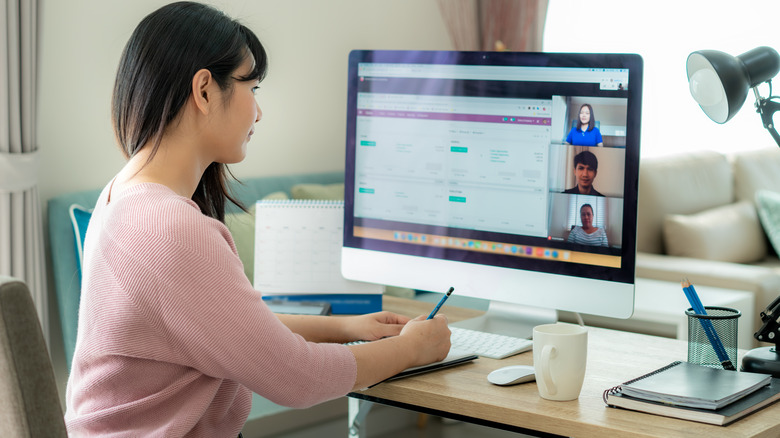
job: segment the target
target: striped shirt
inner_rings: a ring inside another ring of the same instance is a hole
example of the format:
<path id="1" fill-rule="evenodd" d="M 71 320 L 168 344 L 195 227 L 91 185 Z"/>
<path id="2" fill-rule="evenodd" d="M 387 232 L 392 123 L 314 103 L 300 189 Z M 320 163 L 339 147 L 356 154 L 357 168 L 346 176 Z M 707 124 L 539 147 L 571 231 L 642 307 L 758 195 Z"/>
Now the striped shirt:
<path id="1" fill-rule="evenodd" d="M 586 233 L 580 226 L 575 226 L 570 233 L 567 240 L 571 243 L 594 246 L 602 246 L 609 247 L 606 233 L 604 228 L 598 228 L 591 234 Z"/>

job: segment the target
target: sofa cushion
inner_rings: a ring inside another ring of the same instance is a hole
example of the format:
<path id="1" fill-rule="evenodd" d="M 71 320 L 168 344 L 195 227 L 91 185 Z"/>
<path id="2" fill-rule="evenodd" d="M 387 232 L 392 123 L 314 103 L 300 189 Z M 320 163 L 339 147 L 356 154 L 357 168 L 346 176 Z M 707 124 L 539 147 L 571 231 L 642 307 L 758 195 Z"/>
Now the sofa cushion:
<path id="1" fill-rule="evenodd" d="M 767 249 L 764 235 L 755 208 L 751 202 L 743 201 L 689 215 L 672 214 L 667 216 L 664 223 L 664 241 L 668 255 L 740 263 L 748 263 L 757 261 L 764 257 Z"/>
<path id="2" fill-rule="evenodd" d="M 344 200 L 344 183 L 335 183 L 333 184 L 297 184 L 291 188 L 292 199 L 305 199 L 328 200 Z"/>
<path id="3" fill-rule="evenodd" d="M 643 159 L 640 164 L 640 172 L 637 229 L 637 251 L 653 253 L 664 253 L 663 225 L 666 216 L 670 214 L 686 215 L 699 212 L 734 202 L 733 171 L 726 155 L 711 151 L 698 152 Z"/>
<path id="4" fill-rule="evenodd" d="M 53 197 L 47 201 L 48 234 L 50 251 L 49 259 L 62 333 L 63 348 L 68 369 L 71 363 L 76 342 L 80 296 L 77 255 L 72 222 L 69 216 L 69 207 L 74 204 L 85 206 L 94 206 L 104 187 L 62 194 Z M 246 206 L 251 206 L 255 201 L 275 192 L 289 193 L 290 187 L 296 184 L 307 183 L 320 183 L 325 184 L 344 183 L 344 172 L 324 172 L 269 176 L 247 178 L 242 182 L 230 181 L 230 190 L 233 196 Z M 241 210 L 228 202 L 226 206 L 227 212 L 235 213 Z"/>
<path id="5" fill-rule="evenodd" d="M 77 257 L 77 263 L 79 283 L 80 284 L 82 275 L 83 253 L 83 248 L 84 240 L 88 226 L 92 213 L 92 209 L 88 209 L 78 204 L 72 204 L 68 210 L 73 229 L 75 242 L 75 250 Z"/>
<path id="6" fill-rule="evenodd" d="M 758 190 L 755 195 L 755 200 L 759 218 L 764 230 L 776 252 L 780 255 L 780 193 L 768 190 Z"/>
<path id="7" fill-rule="evenodd" d="M 244 271 L 248 278 L 253 282 L 254 261 L 254 248 L 255 222 L 254 217 L 255 205 L 250 205 L 247 212 L 229 213 L 225 214 L 225 224 L 229 230 L 235 242 L 239 257 L 244 265 Z M 83 246 L 88 224 L 93 211 L 77 204 L 73 204 L 69 210 L 75 238 L 75 249 L 77 256 L 79 283 L 81 282 L 81 268 L 83 261 Z M 280 200 L 289 199 L 285 192 L 274 192 L 262 199 Z"/>
<path id="8" fill-rule="evenodd" d="M 249 212 L 229 213 L 225 215 L 225 224 L 231 233 L 237 249 L 239 257 L 244 266 L 244 271 L 251 282 L 254 278 L 254 247 L 255 225 L 255 204 L 248 208 Z"/>
<path id="9" fill-rule="evenodd" d="M 244 272 L 250 281 L 254 283 L 254 263 L 255 217 L 255 203 L 247 208 L 248 212 L 241 211 L 225 214 L 225 224 L 229 230 L 234 240 L 238 253 L 240 259 L 244 266 Z M 264 200 L 285 200 L 289 199 L 288 195 L 282 191 L 277 191 L 269 194 L 262 198 Z"/>
<path id="10" fill-rule="evenodd" d="M 755 202 L 756 198 L 756 193 L 761 190 L 780 190 L 780 148 L 776 147 L 741 152 L 734 155 L 734 164 L 733 162 L 735 192 L 737 200 Z"/>

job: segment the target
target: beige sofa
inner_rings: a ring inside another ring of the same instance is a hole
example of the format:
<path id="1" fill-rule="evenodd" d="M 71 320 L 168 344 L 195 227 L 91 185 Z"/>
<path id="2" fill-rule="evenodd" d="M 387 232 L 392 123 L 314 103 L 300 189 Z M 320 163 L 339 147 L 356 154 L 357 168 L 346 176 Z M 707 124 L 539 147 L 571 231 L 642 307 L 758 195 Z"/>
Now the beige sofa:
<path id="1" fill-rule="evenodd" d="M 706 151 L 655 158 L 642 159 L 640 166 L 636 277 L 678 282 L 685 276 L 695 284 L 750 291 L 755 294 L 755 329 L 762 323 L 759 314 L 780 292 L 780 260 L 767 235 L 773 224 L 759 218 L 766 213 L 765 203 L 756 204 L 756 193 L 763 190 L 780 191 L 780 147 L 724 154 Z"/>

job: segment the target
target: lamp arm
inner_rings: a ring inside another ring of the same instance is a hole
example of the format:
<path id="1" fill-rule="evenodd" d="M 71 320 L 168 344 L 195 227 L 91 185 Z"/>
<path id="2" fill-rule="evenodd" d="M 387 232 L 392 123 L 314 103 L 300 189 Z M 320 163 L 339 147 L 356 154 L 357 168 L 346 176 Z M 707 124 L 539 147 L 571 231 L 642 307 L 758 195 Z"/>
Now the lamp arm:
<path id="1" fill-rule="evenodd" d="M 760 312 L 760 317 L 762 321 L 761 327 L 754 335 L 755 339 L 762 342 L 770 342 L 775 344 L 776 348 L 780 348 L 780 336 L 777 335 L 780 331 L 780 303 L 780 296 L 778 296 L 767 307 L 764 311 Z"/>
<path id="2" fill-rule="evenodd" d="M 780 103 L 770 100 L 770 98 L 764 98 L 757 95 L 756 108 L 761 117 L 764 128 L 766 128 L 779 146 L 780 146 L 780 134 L 778 134 L 773 122 L 773 117 L 774 113 L 780 110 Z"/>

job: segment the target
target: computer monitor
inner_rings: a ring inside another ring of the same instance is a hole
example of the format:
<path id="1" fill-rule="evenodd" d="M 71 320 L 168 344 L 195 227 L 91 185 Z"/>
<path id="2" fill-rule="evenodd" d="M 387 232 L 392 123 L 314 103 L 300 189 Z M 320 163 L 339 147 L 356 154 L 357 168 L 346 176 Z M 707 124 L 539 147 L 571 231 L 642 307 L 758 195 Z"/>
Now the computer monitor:
<path id="1" fill-rule="evenodd" d="M 454 286 L 454 294 L 490 300 L 489 321 L 508 313 L 509 327 L 486 329 L 530 336 L 531 326 L 552 317 L 560 310 L 628 319 L 633 311 L 641 105 L 643 64 L 639 55 L 432 51 L 352 51 L 349 57 L 345 184 L 345 208 L 342 271 L 345 278 L 441 293 Z M 579 116 L 584 107 L 595 123 Z M 518 306 L 529 311 L 524 316 L 514 313 Z"/>

